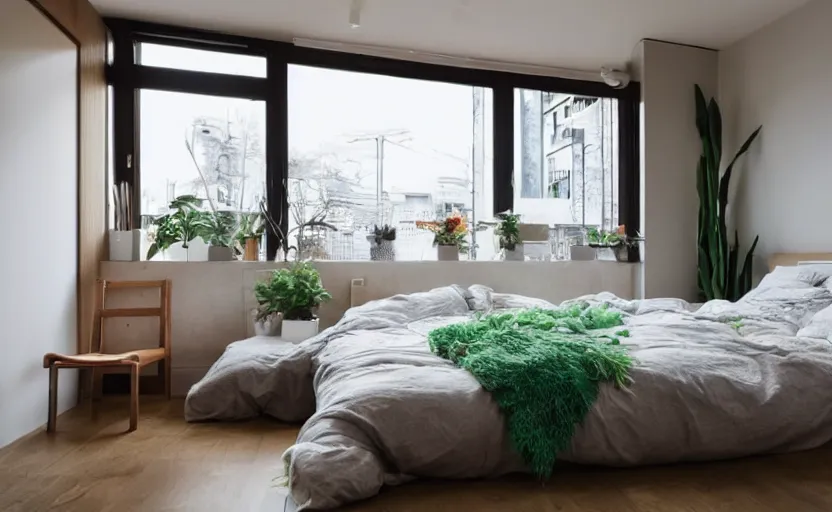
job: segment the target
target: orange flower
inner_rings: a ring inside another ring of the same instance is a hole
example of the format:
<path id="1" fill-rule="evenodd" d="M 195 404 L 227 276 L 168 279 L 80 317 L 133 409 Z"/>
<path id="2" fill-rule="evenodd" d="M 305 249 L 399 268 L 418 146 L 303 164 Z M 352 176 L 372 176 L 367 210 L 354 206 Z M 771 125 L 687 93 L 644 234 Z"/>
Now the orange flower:
<path id="1" fill-rule="evenodd" d="M 617 234 L 620 235 L 625 235 L 626 233 L 626 229 L 625 225 L 619 225 L 617 229 Z"/>

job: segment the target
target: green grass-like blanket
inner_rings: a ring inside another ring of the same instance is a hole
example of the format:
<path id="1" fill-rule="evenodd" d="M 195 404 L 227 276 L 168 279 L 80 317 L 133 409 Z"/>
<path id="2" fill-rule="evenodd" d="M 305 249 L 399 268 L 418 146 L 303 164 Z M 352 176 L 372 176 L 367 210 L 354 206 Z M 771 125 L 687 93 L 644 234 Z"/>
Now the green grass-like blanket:
<path id="1" fill-rule="evenodd" d="M 576 425 L 581 423 L 597 398 L 599 382 L 611 382 L 620 387 L 627 386 L 633 360 L 619 343 L 618 336 L 628 336 L 629 332 L 623 330 L 611 335 L 591 331 L 598 329 L 607 329 L 622 325 L 621 314 L 602 307 L 592 307 L 582 304 L 552 310 L 534 309 L 487 315 L 470 322 L 451 325 L 433 330 L 428 335 L 431 351 L 471 372 L 486 390 L 492 393 L 506 419 L 511 440 L 534 474 L 547 480 L 551 475 L 556 456 L 568 447 Z"/>

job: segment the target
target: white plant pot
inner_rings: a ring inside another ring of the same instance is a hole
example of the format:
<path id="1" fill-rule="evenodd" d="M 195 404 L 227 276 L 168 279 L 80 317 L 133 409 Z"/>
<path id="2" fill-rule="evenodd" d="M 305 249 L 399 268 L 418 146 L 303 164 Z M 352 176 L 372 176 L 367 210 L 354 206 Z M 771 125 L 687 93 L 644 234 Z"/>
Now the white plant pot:
<path id="1" fill-rule="evenodd" d="M 210 245 L 208 248 L 208 261 L 234 261 L 234 252 L 232 248 L 228 247 L 216 246 Z"/>
<path id="2" fill-rule="evenodd" d="M 141 254 L 142 232 L 138 229 L 134 230 L 124 231 L 110 230 L 108 235 L 110 261 L 139 261 Z"/>
<path id="3" fill-rule="evenodd" d="M 192 262 L 200 262 L 209 261 L 209 245 L 201 238 L 197 237 L 189 243 L 187 255 L 187 261 Z"/>
<path id="4" fill-rule="evenodd" d="M 570 247 L 570 259 L 574 261 L 592 261 L 596 259 L 596 252 L 595 248 L 588 246 L 580 246 L 576 245 Z"/>
<path id="5" fill-rule="evenodd" d="M 515 250 L 505 250 L 505 261 L 525 261 L 524 250 L 524 246 L 521 242 L 515 245 Z"/>
<path id="6" fill-rule="evenodd" d="M 313 337 L 318 334 L 319 323 L 317 318 L 313 320 L 283 320 L 282 325 L 281 337 L 284 341 L 288 341 L 294 343 L 299 343 L 305 340 Z"/>
<path id="7" fill-rule="evenodd" d="M 280 315 L 276 313 L 269 316 L 262 320 L 256 320 L 256 310 L 252 313 L 255 317 L 253 322 L 254 330 L 256 336 L 278 336 L 279 330 L 280 330 L 281 320 Z"/>
<path id="8" fill-rule="evenodd" d="M 437 245 L 437 257 L 438 261 L 459 261 L 459 249 L 457 246 L 449 245 Z"/>

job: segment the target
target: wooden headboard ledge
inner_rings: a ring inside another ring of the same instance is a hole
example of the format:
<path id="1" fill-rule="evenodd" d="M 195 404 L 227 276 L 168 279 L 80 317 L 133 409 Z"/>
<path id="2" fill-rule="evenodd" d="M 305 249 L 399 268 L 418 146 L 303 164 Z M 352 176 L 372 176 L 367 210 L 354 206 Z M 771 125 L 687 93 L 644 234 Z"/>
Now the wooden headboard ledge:
<path id="1" fill-rule="evenodd" d="M 797 266 L 800 262 L 819 261 L 828 261 L 832 264 L 832 253 L 778 253 L 770 256 L 768 260 L 769 270 L 773 270 L 778 266 Z"/>

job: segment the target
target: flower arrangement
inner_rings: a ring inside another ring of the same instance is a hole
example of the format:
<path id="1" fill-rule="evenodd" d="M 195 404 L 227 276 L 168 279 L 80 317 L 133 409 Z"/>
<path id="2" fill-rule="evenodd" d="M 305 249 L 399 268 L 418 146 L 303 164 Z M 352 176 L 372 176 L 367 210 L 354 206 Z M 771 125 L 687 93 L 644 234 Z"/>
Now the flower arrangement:
<path id="1" fill-rule="evenodd" d="M 459 212 L 454 212 L 443 220 L 439 221 L 416 221 L 417 228 L 431 231 L 434 235 L 434 245 L 445 246 L 455 246 L 462 253 L 467 253 L 468 247 L 466 239 L 468 228 L 466 219 Z"/>

